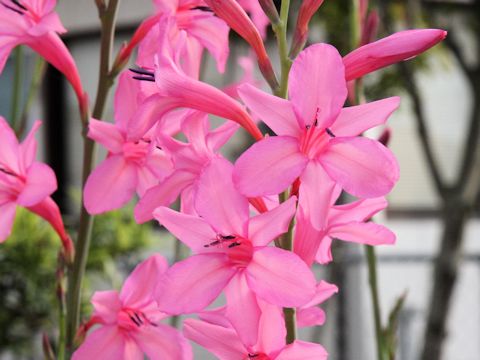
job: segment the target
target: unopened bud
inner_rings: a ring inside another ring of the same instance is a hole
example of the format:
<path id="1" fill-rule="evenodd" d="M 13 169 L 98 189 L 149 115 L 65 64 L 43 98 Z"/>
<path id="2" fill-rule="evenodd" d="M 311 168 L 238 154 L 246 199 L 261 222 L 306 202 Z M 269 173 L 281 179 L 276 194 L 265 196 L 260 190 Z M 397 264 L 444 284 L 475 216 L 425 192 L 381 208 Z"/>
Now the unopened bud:
<path id="1" fill-rule="evenodd" d="M 389 142 L 391 138 L 391 131 L 389 127 L 385 128 L 383 132 L 378 139 L 379 142 L 385 146 L 388 147 Z"/>
<path id="2" fill-rule="evenodd" d="M 304 0 L 301 5 L 298 15 L 294 34 L 292 44 L 289 55 L 290 58 L 293 59 L 298 55 L 305 45 L 308 37 L 308 29 L 309 23 L 311 19 L 314 14 L 322 4 L 324 0 Z"/>
<path id="3" fill-rule="evenodd" d="M 45 360 L 55 360 L 55 356 L 49 339 L 46 333 L 43 333 L 42 336 L 42 346 Z"/>
<path id="4" fill-rule="evenodd" d="M 279 23 L 280 21 L 279 15 L 277 10 L 272 0 L 259 0 L 259 3 L 264 12 L 267 16 L 271 22 L 274 25 Z"/>

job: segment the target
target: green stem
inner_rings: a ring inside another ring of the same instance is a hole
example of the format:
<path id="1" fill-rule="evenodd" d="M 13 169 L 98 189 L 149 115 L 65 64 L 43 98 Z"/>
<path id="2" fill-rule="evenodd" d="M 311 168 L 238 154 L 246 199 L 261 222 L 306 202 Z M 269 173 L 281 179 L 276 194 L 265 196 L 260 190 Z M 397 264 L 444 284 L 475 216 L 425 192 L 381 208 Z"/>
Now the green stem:
<path id="1" fill-rule="evenodd" d="M 80 217 L 79 231 L 75 249 L 76 253 L 69 283 L 67 315 L 67 344 L 70 350 L 73 350 L 73 343 L 80 316 L 81 296 L 82 285 L 89 251 L 93 222 L 93 218 L 86 210 L 82 203 L 82 207 Z M 101 45 L 99 78 L 98 82 L 96 99 L 92 116 L 96 119 L 102 119 L 109 92 L 113 84 L 114 80 L 111 75 L 111 62 L 116 20 L 119 6 L 119 0 L 110 0 L 107 7 L 99 7 L 99 13 L 101 21 Z M 84 133 L 84 153 L 82 183 L 84 185 L 94 166 L 96 150 L 95 142 L 87 138 L 88 123 L 85 122 Z"/>
<path id="2" fill-rule="evenodd" d="M 372 300 L 373 307 L 376 342 L 378 355 L 377 356 L 378 360 L 384 360 L 384 350 L 382 329 L 381 318 L 381 312 L 379 298 L 377 278 L 377 260 L 374 247 L 373 246 L 365 245 L 366 256 L 367 260 L 369 283 L 370 292 Z"/>
<path id="3" fill-rule="evenodd" d="M 23 108 L 18 125 L 15 128 L 16 135 L 19 137 L 22 135 L 25 129 L 27 118 L 36 97 L 42 81 L 43 77 L 45 73 L 47 63 L 44 59 L 39 56 L 37 56 L 34 67 L 34 71 L 29 87 L 27 95 L 27 99 Z"/>
<path id="4" fill-rule="evenodd" d="M 22 85 L 23 76 L 22 75 L 23 61 L 24 55 L 22 46 L 17 46 L 14 51 L 14 74 L 12 94 L 11 105 L 10 119 L 13 129 L 16 130 L 17 129 L 20 111 L 20 104 Z"/>
<path id="5" fill-rule="evenodd" d="M 271 25 L 276 35 L 279 52 L 281 68 L 281 74 L 280 85 L 278 89 L 275 94 L 280 97 L 285 98 L 287 97 L 288 83 L 288 77 L 292 62 L 288 55 L 287 33 L 288 19 L 289 10 L 290 4 L 290 0 L 282 0 L 281 8 L 280 13 L 280 20 L 277 24 Z"/>

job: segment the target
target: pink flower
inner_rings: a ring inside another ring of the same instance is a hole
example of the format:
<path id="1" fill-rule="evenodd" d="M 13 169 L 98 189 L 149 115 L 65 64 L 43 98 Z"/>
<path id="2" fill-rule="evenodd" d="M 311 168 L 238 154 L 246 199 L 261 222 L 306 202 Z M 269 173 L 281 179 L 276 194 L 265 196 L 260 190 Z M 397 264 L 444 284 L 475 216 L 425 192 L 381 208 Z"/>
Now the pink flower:
<path id="1" fill-rule="evenodd" d="M 202 10 L 203 1 L 195 0 L 154 0 L 158 13 L 143 22 L 132 39 L 131 44 L 125 51 L 134 47 L 134 42 L 143 41 L 139 49 L 137 64 L 143 67 L 153 67 L 153 58 L 158 49 L 158 43 L 161 36 L 157 25 L 164 14 L 173 19 L 169 36 L 171 42 L 177 42 L 182 33 L 185 34 L 185 44 L 182 54 L 183 59 L 187 63 L 185 67 L 189 69 L 188 74 L 196 79 L 199 73 L 203 50 L 207 49 L 217 61 L 217 68 L 219 72 L 224 72 L 229 53 L 228 39 L 229 28 L 224 21 L 215 16 L 212 12 Z M 147 35 L 145 39 L 142 38 Z"/>
<path id="2" fill-rule="evenodd" d="M 314 293 L 315 279 L 306 264 L 295 254 L 278 248 L 266 246 L 272 241 L 287 230 L 291 219 L 295 211 L 295 201 L 294 197 L 272 210 L 250 218 L 248 200 L 235 191 L 231 178 L 232 166 L 227 160 L 219 158 L 213 160 L 201 175 L 196 195 L 195 208 L 200 217 L 178 213 L 165 207 L 158 208 L 154 213 L 154 217 L 174 235 L 192 249 L 196 255 L 173 265 L 157 288 L 159 308 L 169 313 L 187 313 L 203 309 L 215 299 L 233 278 L 244 275 L 249 288 L 260 298 L 268 302 L 286 307 L 299 306 L 310 300 Z"/>
<path id="3" fill-rule="evenodd" d="M 214 130 L 209 130 L 209 122 L 207 114 L 196 111 L 190 110 L 182 121 L 182 131 L 186 136 L 189 143 L 184 143 L 160 133 L 159 144 L 172 154 L 172 159 L 174 166 L 174 171 L 157 185 L 147 190 L 135 208 L 135 220 L 140 223 L 153 219 L 153 210 L 161 206 L 170 206 L 182 193 L 182 211 L 194 215 L 193 204 L 193 194 L 196 190 L 200 174 L 213 158 L 220 157 L 219 151 L 222 145 L 226 143 L 238 128 L 236 123 L 228 122 Z"/>
<path id="4" fill-rule="evenodd" d="M 249 359 L 262 360 L 326 360 L 328 356 L 327 352 L 321 345 L 297 340 L 287 346 L 285 342 L 286 333 L 283 316 L 281 309 L 275 306 L 264 304 L 259 321 L 258 327 L 257 342 L 253 344 L 247 344 L 241 339 L 243 335 L 224 322 L 214 322 L 191 319 L 187 319 L 184 323 L 184 333 L 186 337 L 194 341 L 214 354 L 218 359 L 239 360 Z"/>
<path id="5" fill-rule="evenodd" d="M 128 73 L 123 73 L 120 78 L 115 98 L 115 125 L 93 119 L 90 120 L 88 137 L 100 143 L 108 149 L 109 153 L 108 157 L 92 172 L 87 180 L 84 191 L 85 206 L 89 213 L 97 214 L 119 208 L 124 205 L 131 199 L 135 192 L 141 196 L 148 188 L 152 187 L 169 175 L 173 169 L 169 156 L 161 149 L 157 145 L 149 134 L 132 134 L 127 131 L 130 123 L 135 122 L 148 121 L 135 116 L 137 108 L 141 106 L 145 95 L 139 90 L 140 83 L 132 79 Z"/>
<path id="6" fill-rule="evenodd" d="M 189 108 L 219 116 L 236 122 L 246 129 L 255 139 L 261 139 L 263 136 L 243 106 L 222 91 L 210 85 L 190 77 L 184 72 L 181 65 L 182 53 L 185 42 L 180 40 L 172 45 L 169 40 L 169 34 L 172 24 L 172 18 L 164 18 L 160 23 L 160 34 L 162 34 L 155 72 L 155 81 L 158 87 L 158 93 L 149 97 L 139 110 L 135 117 L 147 120 L 132 122 L 129 127 L 129 134 L 143 134 L 156 124 L 159 119 L 172 110 L 181 107 Z"/>
<path id="7" fill-rule="evenodd" d="M 22 206 L 42 217 L 49 222 L 58 234 L 62 242 L 67 261 L 73 260 L 73 245 L 69 236 L 65 230 L 58 206 L 49 196 L 57 189 L 57 182 L 53 170 L 45 164 L 35 161 L 37 145 L 34 135 L 42 123 L 37 121 L 24 141 L 20 145 L 12 129 L 4 118 L 0 117 L 0 222 L 0 244 L 10 235 L 16 212 L 16 205 Z"/>
<path id="8" fill-rule="evenodd" d="M 343 60 L 345 67 L 345 76 L 347 81 L 353 80 L 361 77 L 369 73 L 400 61 L 410 59 L 434 46 L 448 35 L 446 31 L 437 29 L 419 29 L 417 30 L 411 30 L 401 31 L 372 43 L 360 47 L 346 55 Z"/>
<path id="9" fill-rule="evenodd" d="M 102 326 L 91 333 L 73 355 L 72 359 L 77 360 L 99 359 L 108 360 L 118 360 L 143 359 L 145 353 L 151 360 L 178 359 L 192 359 L 191 349 L 187 341 L 174 329 L 158 322 L 166 317 L 165 313 L 160 312 L 151 296 L 152 292 L 168 266 L 166 261 L 161 255 L 154 255 L 137 266 L 126 280 L 120 292 L 114 291 L 99 291 L 94 294 L 91 301 L 94 307 L 94 313 L 87 327 L 98 324 Z"/>
<path id="10" fill-rule="evenodd" d="M 377 141 L 359 136 L 365 130 L 384 123 L 392 112 L 398 107 L 399 97 L 394 97 L 362 105 L 342 109 L 347 93 L 342 59 L 334 47 L 324 44 L 318 44 L 308 48 L 299 55 L 292 66 L 289 79 L 289 89 L 290 101 L 273 96 L 247 85 L 239 89 L 240 96 L 250 109 L 254 113 L 268 125 L 279 136 L 271 136 L 256 143 L 236 161 L 234 173 L 234 182 L 241 193 L 250 197 L 278 194 L 300 177 L 300 203 L 307 203 L 315 217 L 314 225 L 321 230 L 320 220 L 325 210 L 325 193 L 332 193 L 337 184 L 350 193 L 359 197 L 377 197 L 389 192 L 398 179 L 399 174 L 398 165 L 392 153 Z"/>
<path id="11" fill-rule="evenodd" d="M 318 230 L 311 223 L 312 216 L 306 215 L 302 208 L 298 210 L 297 221 L 294 245 L 294 252 L 298 254 L 307 264 L 311 265 L 314 259 L 321 264 L 325 264 L 332 261 L 331 246 L 333 238 L 351 242 L 372 245 L 393 244 L 396 239 L 395 234 L 387 228 L 382 225 L 371 222 L 367 222 L 372 216 L 387 207 L 387 203 L 384 197 L 361 200 L 343 205 L 330 206 L 326 214 L 322 229 Z"/>
<path id="12" fill-rule="evenodd" d="M 58 35 L 59 34 L 66 32 L 57 14 L 54 10 L 57 0 L 3 0 L 0 4 L 0 74 L 12 49 L 18 45 L 27 45 L 40 55 L 53 66 L 63 73 L 71 84 L 77 96 L 80 106 L 84 105 L 84 93 L 76 65 L 70 53 Z"/>
<path id="13" fill-rule="evenodd" d="M 272 88 L 278 87 L 278 83 L 270 60 L 266 51 L 261 35 L 240 4 L 235 0 L 205 0 L 205 3 L 222 19 L 249 44 L 256 53 L 259 67 L 260 70 Z"/>

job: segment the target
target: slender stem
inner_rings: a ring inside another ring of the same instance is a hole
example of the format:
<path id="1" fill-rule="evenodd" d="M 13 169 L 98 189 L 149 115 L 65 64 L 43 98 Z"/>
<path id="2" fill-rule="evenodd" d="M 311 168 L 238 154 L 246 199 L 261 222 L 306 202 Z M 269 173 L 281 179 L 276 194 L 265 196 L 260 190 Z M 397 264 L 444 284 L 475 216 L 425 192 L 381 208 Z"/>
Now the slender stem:
<path id="1" fill-rule="evenodd" d="M 12 128 L 16 130 L 17 129 L 20 111 L 20 102 L 23 76 L 22 75 L 23 61 L 24 55 L 22 46 L 17 46 L 14 51 L 14 57 L 15 61 L 14 66 L 14 74 L 12 94 L 10 114 L 10 119 L 12 124 Z"/>
<path id="2" fill-rule="evenodd" d="M 84 206 L 82 201 L 79 230 L 76 246 L 76 253 L 70 280 L 69 284 L 67 316 L 67 345 L 72 351 L 73 347 L 73 343 L 80 316 L 81 294 L 82 285 L 89 251 L 93 221 L 93 217 L 89 215 Z M 96 99 L 92 116 L 97 119 L 101 119 L 104 111 L 108 94 L 113 84 L 113 79 L 111 75 L 111 61 L 116 19 L 119 5 L 119 0 L 110 0 L 107 7 L 99 7 L 99 13 L 101 21 L 101 41 L 100 68 Z M 85 125 L 84 132 L 84 153 L 82 183 L 84 184 L 93 168 L 94 164 L 96 149 L 95 143 L 86 137 L 87 128 Z"/>
<path id="3" fill-rule="evenodd" d="M 19 137 L 23 134 L 26 125 L 27 117 L 33 104 L 36 97 L 45 73 L 47 63 L 44 59 L 38 56 L 35 62 L 33 75 L 30 83 L 27 95 L 27 99 L 24 106 L 20 117 L 19 122 L 15 128 L 16 135 Z"/>
<path id="4" fill-rule="evenodd" d="M 276 90 L 276 95 L 283 98 L 287 98 L 288 82 L 288 77 L 292 62 L 288 55 L 287 33 L 288 19 L 289 10 L 290 4 L 290 0 L 282 0 L 280 15 L 280 21 L 272 27 L 276 35 L 280 58 L 281 68 L 281 74 L 280 85 L 277 91 Z"/>
<path id="5" fill-rule="evenodd" d="M 381 313 L 378 290 L 377 275 L 377 261 L 374 246 L 365 245 L 366 256 L 367 260 L 369 282 L 370 292 L 372 300 L 374 316 L 375 334 L 376 335 L 377 355 L 378 360 L 384 360 L 384 348 L 382 330 L 381 317 Z"/>

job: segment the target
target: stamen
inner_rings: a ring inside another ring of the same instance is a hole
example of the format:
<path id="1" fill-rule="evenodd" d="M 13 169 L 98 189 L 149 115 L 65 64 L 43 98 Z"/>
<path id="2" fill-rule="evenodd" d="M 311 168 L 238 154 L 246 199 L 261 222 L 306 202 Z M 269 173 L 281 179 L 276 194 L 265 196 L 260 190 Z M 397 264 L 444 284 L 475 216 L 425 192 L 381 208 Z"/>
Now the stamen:
<path id="1" fill-rule="evenodd" d="M 249 352 L 248 356 L 249 358 L 253 358 L 258 357 L 258 354 L 250 354 Z"/>
<path id="2" fill-rule="evenodd" d="M 134 315 L 136 319 L 137 319 L 140 324 L 143 324 L 143 322 L 141 318 L 139 317 L 138 313 L 135 312 Z"/>
<path id="3" fill-rule="evenodd" d="M 238 246 L 242 245 L 241 244 L 240 242 L 235 242 L 233 243 L 229 245 L 228 244 L 228 248 L 232 248 Z"/>
<path id="4" fill-rule="evenodd" d="M 213 10 L 206 6 L 197 6 L 190 9 L 193 10 L 199 10 L 209 12 L 213 12 Z"/>
<path id="5" fill-rule="evenodd" d="M 2 172 L 6 174 L 7 175 L 8 175 L 16 177 L 18 176 L 16 174 L 12 172 L 7 170 L 0 167 L 0 172 Z"/>
<path id="6" fill-rule="evenodd" d="M 236 239 L 236 236 L 234 235 L 227 235 L 217 234 L 216 240 L 208 244 L 204 245 L 205 248 L 218 245 L 226 241 L 230 241 Z M 231 244 L 228 246 L 229 248 L 240 245 L 240 243 L 237 244 L 239 245 L 235 245 Z"/>
<path id="7" fill-rule="evenodd" d="M 22 9 L 26 11 L 28 11 L 28 8 L 21 4 L 20 1 L 16 0 L 9 0 L 13 3 Z"/>
<path id="8" fill-rule="evenodd" d="M 130 71 L 135 73 L 137 74 L 144 75 L 152 77 L 154 77 L 154 73 L 153 71 L 149 71 L 144 69 L 129 68 Z"/>
<path id="9" fill-rule="evenodd" d="M 139 327 L 141 326 L 141 325 L 136 318 L 132 316 L 129 314 L 128 315 L 129 317 L 132 321 L 133 322 Z"/>
<path id="10" fill-rule="evenodd" d="M 6 8 L 18 14 L 23 15 L 24 15 L 24 12 L 13 7 L 8 5 L 3 2 L 0 3 Z"/>
<path id="11" fill-rule="evenodd" d="M 156 82 L 155 81 L 155 79 L 150 77 L 134 76 L 133 75 L 133 79 L 144 81 Z"/>
<path id="12" fill-rule="evenodd" d="M 334 133 L 328 128 L 325 129 L 325 130 L 328 135 L 333 138 L 334 138 L 336 137 Z"/>
<path id="13" fill-rule="evenodd" d="M 227 240 L 232 240 L 236 238 L 236 236 L 234 235 L 219 235 L 222 239 Z"/>

